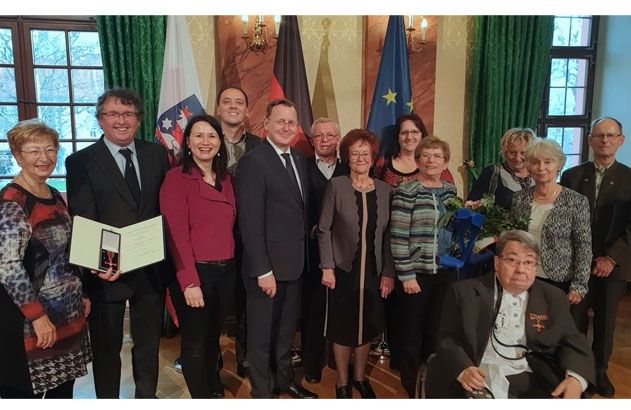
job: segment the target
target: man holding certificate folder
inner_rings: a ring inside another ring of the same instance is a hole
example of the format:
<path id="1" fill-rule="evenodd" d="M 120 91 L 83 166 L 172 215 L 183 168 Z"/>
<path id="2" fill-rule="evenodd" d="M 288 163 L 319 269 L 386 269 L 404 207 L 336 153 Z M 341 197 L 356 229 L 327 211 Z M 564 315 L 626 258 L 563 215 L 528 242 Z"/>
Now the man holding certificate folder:
<path id="1" fill-rule="evenodd" d="M 158 197 L 161 184 L 169 167 L 166 150 L 159 144 L 134 139 L 143 115 L 141 99 L 128 89 L 111 89 L 98 98 L 95 115 L 104 134 L 97 142 L 69 156 L 66 161 L 68 202 L 71 213 L 118 228 L 141 222 L 160 215 Z M 92 310 L 88 320 L 94 358 L 93 367 L 96 396 L 100 398 L 119 398 L 121 366 L 120 354 L 123 336 L 123 319 L 127 301 L 130 308 L 130 329 L 133 340 L 132 359 L 136 398 L 155 398 L 158 376 L 158 356 L 162 317 L 163 282 L 161 264 L 157 263 L 131 272 L 85 270 L 83 276 L 84 290 L 92 303 Z"/>

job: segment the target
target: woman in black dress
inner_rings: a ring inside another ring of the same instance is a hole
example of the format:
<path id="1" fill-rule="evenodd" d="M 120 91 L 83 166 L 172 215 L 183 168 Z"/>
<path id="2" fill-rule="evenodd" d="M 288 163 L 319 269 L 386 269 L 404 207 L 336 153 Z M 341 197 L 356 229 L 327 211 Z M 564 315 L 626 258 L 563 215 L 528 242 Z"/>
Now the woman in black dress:
<path id="1" fill-rule="evenodd" d="M 338 374 L 336 398 L 352 398 L 352 392 L 349 383 L 348 367 L 354 352 L 353 385 L 363 398 L 375 398 L 375 393 L 364 375 L 371 341 L 382 333 L 384 325 L 382 299 L 388 296 L 394 285 L 394 271 L 390 251 L 388 227 L 389 221 L 391 187 L 382 181 L 369 178 L 369 172 L 378 149 L 377 137 L 369 131 L 360 129 L 350 131 L 343 139 L 340 148 L 341 159 L 350 165 L 350 175 L 333 178 L 328 184 L 323 201 L 318 233 L 323 285 L 328 286 L 325 326 L 326 337 L 333 343 L 333 350 Z"/>

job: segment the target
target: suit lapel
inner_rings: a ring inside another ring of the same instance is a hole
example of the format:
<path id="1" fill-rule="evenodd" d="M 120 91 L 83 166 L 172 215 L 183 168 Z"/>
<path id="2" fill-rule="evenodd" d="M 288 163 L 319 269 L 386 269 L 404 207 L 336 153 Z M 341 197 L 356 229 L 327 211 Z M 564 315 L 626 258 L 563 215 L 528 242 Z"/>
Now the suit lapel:
<path id="1" fill-rule="evenodd" d="M 618 171 L 620 168 L 616 160 L 605 173 L 601 182 L 597 203 L 600 205 L 614 202 L 615 194 L 617 189 L 618 189 L 616 185 L 619 181 L 618 175 Z M 591 206 L 591 200 L 590 203 Z"/>
<path id="2" fill-rule="evenodd" d="M 137 206 L 136 202 L 118 166 L 111 153 L 103 141 L 103 137 L 95 144 L 95 153 L 93 158 L 95 162 L 101 169 L 105 175 L 111 182 L 113 187 L 121 196 L 125 200 L 134 208 Z"/>
<path id="3" fill-rule="evenodd" d="M 477 364 L 481 361 L 485 348 L 494 325 L 495 315 L 494 288 L 495 274 L 491 273 L 481 278 L 475 287 L 477 300 L 472 306 L 480 306 L 480 323 L 473 323 L 472 326 L 483 328 L 475 332 L 478 336 L 477 344 L 479 356 L 477 359 Z"/>
<path id="4" fill-rule="evenodd" d="M 135 145 L 140 170 L 141 186 L 141 194 L 139 208 L 139 214 L 147 203 L 149 195 L 148 194 L 152 191 L 153 179 L 151 178 L 153 166 L 153 158 L 143 144 L 136 140 Z"/>
<path id="5" fill-rule="evenodd" d="M 303 200 L 299 194 L 294 187 L 286 168 L 283 160 L 279 156 L 275 150 L 270 143 L 266 139 L 265 143 L 265 150 L 263 151 L 266 155 L 267 161 L 271 168 L 277 173 L 284 184 L 286 184 L 289 190 L 297 201 L 303 206 Z M 299 176 L 302 182 L 302 176 L 300 176 L 300 170 L 299 172 Z M 300 168 L 298 164 L 296 168 Z M 307 186 L 303 184 L 303 188 Z"/>
<path id="6" fill-rule="evenodd" d="M 548 304 L 538 281 L 536 279 L 529 292 L 528 305 L 526 310 L 525 325 L 525 329 L 527 340 L 529 345 L 535 341 L 539 334 L 547 329 L 550 325 L 549 310 Z"/>
<path id="7" fill-rule="evenodd" d="M 298 154 L 294 148 L 290 148 L 290 152 L 296 166 L 298 172 L 298 176 L 302 190 L 301 201 L 304 205 L 307 201 L 307 195 L 308 179 L 306 167 L 306 162 L 303 156 Z"/>

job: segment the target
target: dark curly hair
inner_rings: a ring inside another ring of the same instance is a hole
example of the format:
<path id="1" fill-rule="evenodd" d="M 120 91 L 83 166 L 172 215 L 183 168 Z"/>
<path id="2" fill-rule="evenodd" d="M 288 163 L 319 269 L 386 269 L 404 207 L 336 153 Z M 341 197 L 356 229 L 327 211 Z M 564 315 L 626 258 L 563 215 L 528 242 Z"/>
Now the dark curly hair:
<path id="1" fill-rule="evenodd" d="M 392 144 L 392 151 L 389 156 L 390 159 L 400 153 L 399 134 L 403 122 L 408 121 L 412 121 L 422 134 L 421 139 L 429 135 L 425 125 L 422 119 L 415 113 L 400 115 L 396 120 Z"/>
<path id="2" fill-rule="evenodd" d="M 340 144 L 339 151 L 341 160 L 348 165 L 349 161 L 349 147 L 358 141 L 363 141 L 370 146 L 373 162 L 379 153 L 379 142 L 378 138 L 374 133 L 367 129 L 353 129 L 344 136 Z"/>

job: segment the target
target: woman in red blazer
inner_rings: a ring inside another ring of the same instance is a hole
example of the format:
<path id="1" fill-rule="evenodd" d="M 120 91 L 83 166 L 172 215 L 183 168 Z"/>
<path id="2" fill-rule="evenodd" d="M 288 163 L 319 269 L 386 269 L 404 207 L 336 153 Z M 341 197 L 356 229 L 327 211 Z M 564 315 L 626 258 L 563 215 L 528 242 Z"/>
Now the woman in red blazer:
<path id="1" fill-rule="evenodd" d="M 170 290 L 179 320 L 181 335 L 181 358 L 183 374 L 192 398 L 219 398 L 224 396 L 223 386 L 216 368 L 219 356 L 219 338 L 223 320 L 221 295 L 228 293 L 221 290 L 234 281 L 234 247 L 233 228 L 236 212 L 235 198 L 232 178 L 227 172 L 227 156 L 220 125 L 214 117 L 206 114 L 191 117 L 185 129 L 180 165 L 167 173 L 160 192 L 160 207 L 166 222 L 169 249 L 176 268 L 177 281 L 171 285 Z"/>

